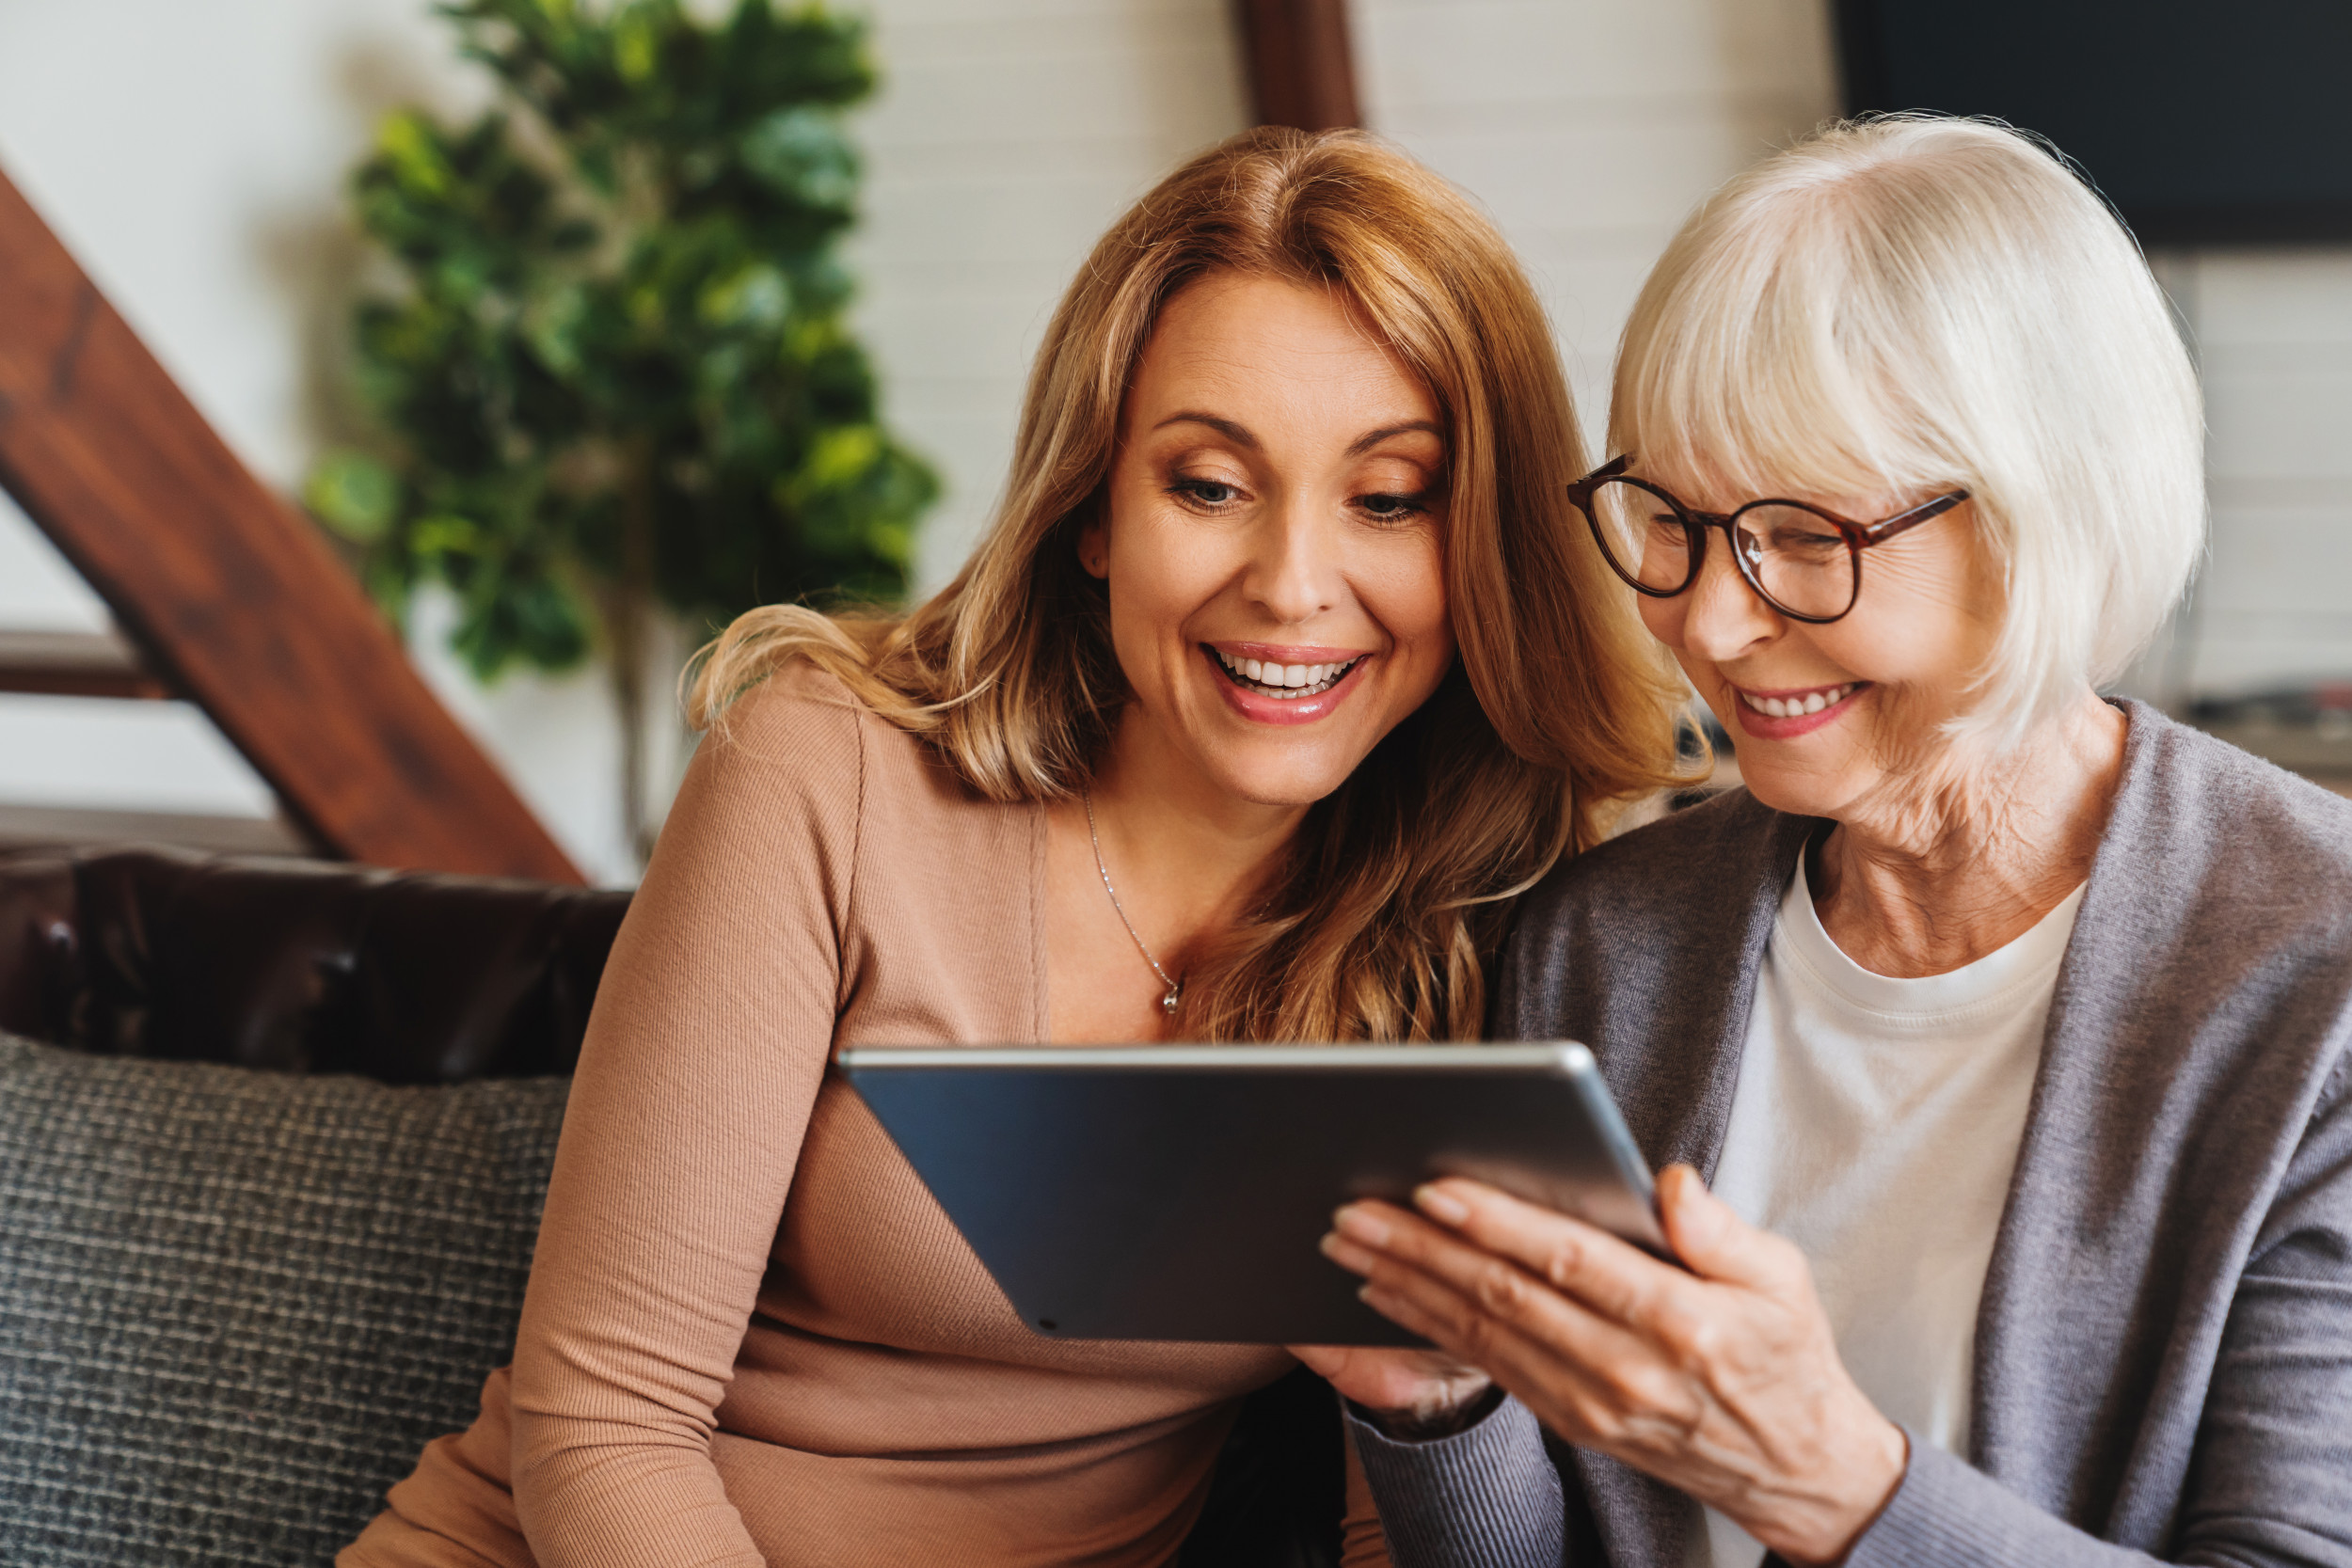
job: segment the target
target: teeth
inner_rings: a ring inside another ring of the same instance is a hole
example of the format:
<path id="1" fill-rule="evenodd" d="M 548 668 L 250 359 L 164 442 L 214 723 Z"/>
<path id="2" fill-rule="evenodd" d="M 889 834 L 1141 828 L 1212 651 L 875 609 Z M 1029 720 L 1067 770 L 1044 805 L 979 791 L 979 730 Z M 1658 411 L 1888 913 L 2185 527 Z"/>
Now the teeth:
<path id="1" fill-rule="evenodd" d="M 1741 702 L 1754 709 L 1772 718 L 1791 718 L 1818 713 L 1844 699 L 1853 689 L 1851 684 L 1790 698 L 1751 696 L 1743 692 L 1740 694 Z"/>
<path id="2" fill-rule="evenodd" d="M 1283 665 L 1231 657 L 1218 650 L 1211 649 L 1227 670 L 1273 695 L 1288 698 L 1311 696 L 1329 688 L 1358 661 L 1353 659 L 1333 663 Z"/>

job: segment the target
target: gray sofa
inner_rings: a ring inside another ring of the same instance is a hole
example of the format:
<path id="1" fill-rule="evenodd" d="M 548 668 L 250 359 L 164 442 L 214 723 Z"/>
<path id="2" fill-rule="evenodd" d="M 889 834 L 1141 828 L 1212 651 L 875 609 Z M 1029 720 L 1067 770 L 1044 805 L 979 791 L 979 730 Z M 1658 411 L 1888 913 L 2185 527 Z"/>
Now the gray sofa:
<path id="1" fill-rule="evenodd" d="M 561 1077 L 393 1087 L 358 1077 L 292 1077 L 219 1065 L 94 1056 L 0 1035 L 0 1562 L 43 1568 L 105 1563 L 324 1563 L 358 1531 L 427 1440 L 469 1420 L 484 1373 L 507 1359 L 567 1085 Z"/>

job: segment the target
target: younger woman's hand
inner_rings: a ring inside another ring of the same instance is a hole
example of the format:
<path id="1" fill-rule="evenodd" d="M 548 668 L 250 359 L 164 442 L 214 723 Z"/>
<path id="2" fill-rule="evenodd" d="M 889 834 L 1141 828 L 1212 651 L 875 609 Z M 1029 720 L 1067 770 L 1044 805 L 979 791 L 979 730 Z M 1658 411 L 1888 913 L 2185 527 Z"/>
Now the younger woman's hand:
<path id="1" fill-rule="evenodd" d="M 1384 1429 L 1398 1436 L 1437 1436 L 1466 1424 L 1472 1411 L 1482 1409 L 1492 1382 L 1486 1374 L 1439 1352 L 1410 1349 L 1295 1345 L 1285 1348 L 1350 1402 L 1371 1412 Z"/>

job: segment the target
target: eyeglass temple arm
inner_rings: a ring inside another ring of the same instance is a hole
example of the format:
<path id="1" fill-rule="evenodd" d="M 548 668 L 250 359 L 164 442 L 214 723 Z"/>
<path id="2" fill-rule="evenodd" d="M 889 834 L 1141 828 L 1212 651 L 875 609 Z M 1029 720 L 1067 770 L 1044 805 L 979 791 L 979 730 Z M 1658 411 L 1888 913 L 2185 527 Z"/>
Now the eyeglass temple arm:
<path id="1" fill-rule="evenodd" d="M 1944 494 L 1907 511 L 1871 524 L 1862 526 L 1857 531 L 1868 544 L 1877 544 L 1940 515 L 1970 499 L 1970 491 L 1957 490 Z"/>
<path id="2" fill-rule="evenodd" d="M 1592 488 L 1602 481 L 1619 476 L 1628 469 L 1633 455 L 1627 453 L 1619 456 L 1578 481 L 1570 483 L 1566 487 L 1571 499 L 1581 507 L 1588 500 Z"/>

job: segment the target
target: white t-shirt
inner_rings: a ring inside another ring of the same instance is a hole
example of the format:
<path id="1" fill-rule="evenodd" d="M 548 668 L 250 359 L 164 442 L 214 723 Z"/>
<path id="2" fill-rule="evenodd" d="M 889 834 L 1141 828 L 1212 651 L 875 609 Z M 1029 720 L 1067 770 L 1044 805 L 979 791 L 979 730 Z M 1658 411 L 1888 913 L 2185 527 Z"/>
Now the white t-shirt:
<path id="1" fill-rule="evenodd" d="M 1808 1259 L 1846 1368 L 1881 1412 L 1941 1449 L 1963 1453 L 1969 1438 L 1975 1318 L 2019 1147 L 2057 977 L 2084 891 L 2080 887 L 2032 928 L 1992 955 L 1946 974 L 1904 980 L 1863 970 L 1832 942 L 1816 913 L 1802 858 L 1767 946 L 1713 1191 L 1746 1220 L 1795 1242 Z M 1763 1546 L 1710 1508 L 1688 1556 L 1692 1568 L 1756 1568 Z"/>

